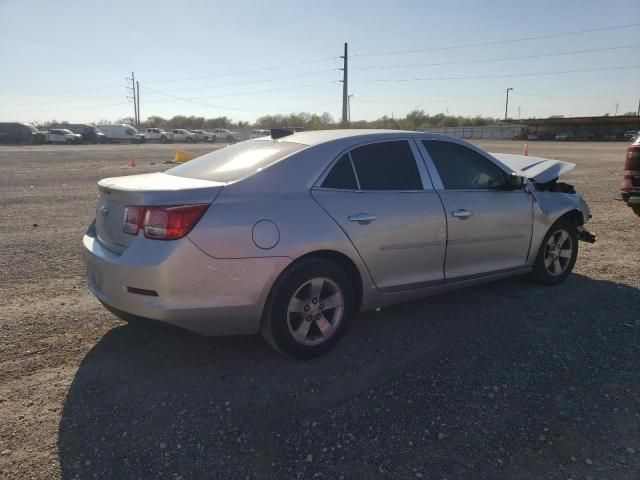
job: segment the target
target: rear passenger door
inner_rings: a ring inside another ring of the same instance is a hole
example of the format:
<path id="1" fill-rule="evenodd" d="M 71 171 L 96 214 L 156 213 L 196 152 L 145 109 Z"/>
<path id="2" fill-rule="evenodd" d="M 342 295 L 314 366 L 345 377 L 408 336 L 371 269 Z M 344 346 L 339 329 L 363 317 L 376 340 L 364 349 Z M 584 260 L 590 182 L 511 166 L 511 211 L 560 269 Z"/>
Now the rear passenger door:
<path id="1" fill-rule="evenodd" d="M 446 210 L 448 231 L 445 270 L 446 280 L 459 280 L 470 277 L 522 268 L 526 263 L 531 239 L 533 216 L 531 198 L 525 190 L 504 190 L 508 174 L 501 167 L 479 152 L 465 145 L 443 140 L 423 140 L 421 147 L 425 147 L 427 166 Z"/>
<path id="2" fill-rule="evenodd" d="M 442 205 L 437 194 L 433 189 L 423 162 L 416 162 L 418 152 L 414 143 L 404 139 L 365 144 L 355 147 L 338 158 L 325 175 L 312 190 L 312 195 L 339 225 L 349 238 L 364 261 L 377 287 L 384 293 L 426 287 L 443 281 L 443 267 L 445 251 L 446 223 Z"/>

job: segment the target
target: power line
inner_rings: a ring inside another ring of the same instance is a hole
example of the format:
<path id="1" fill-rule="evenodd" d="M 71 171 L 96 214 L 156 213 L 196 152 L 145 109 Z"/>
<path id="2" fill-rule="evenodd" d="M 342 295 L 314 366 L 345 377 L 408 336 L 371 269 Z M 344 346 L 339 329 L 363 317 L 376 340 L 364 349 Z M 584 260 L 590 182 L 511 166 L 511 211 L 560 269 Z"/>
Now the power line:
<path id="1" fill-rule="evenodd" d="M 335 60 L 339 57 L 334 56 L 294 63 L 283 65 L 267 67 L 256 69 L 232 72 L 228 72 L 217 74 L 208 75 L 166 80 L 147 81 L 146 84 L 170 83 L 196 80 L 208 78 L 214 78 L 237 75 L 262 72 L 288 68 L 310 64 L 326 62 L 330 60 Z"/>
<path id="2" fill-rule="evenodd" d="M 582 96 L 564 95 L 552 95 L 529 93 L 519 91 L 517 95 L 537 97 L 554 98 L 570 98 L 574 99 L 587 98 L 607 98 L 611 97 L 632 96 L 637 96 L 639 92 L 625 93 L 619 93 L 596 95 L 586 95 Z"/>
<path id="3" fill-rule="evenodd" d="M 60 91 L 53 93 L 42 93 L 26 95 L 18 95 L 17 98 L 23 98 L 43 96 L 56 96 L 72 94 L 103 90 L 116 88 L 117 87 L 121 88 L 124 86 L 121 84 L 117 84 L 113 85 L 86 89 L 76 90 Z"/>
<path id="4" fill-rule="evenodd" d="M 502 95 L 503 91 L 495 92 L 481 95 L 465 97 L 437 100 L 431 100 L 411 101 L 413 102 L 405 101 L 374 100 L 372 99 L 358 97 L 358 101 L 360 101 L 367 103 L 394 104 L 418 105 L 434 103 L 444 103 L 460 101 L 465 101 L 478 99 L 482 98 L 486 98 L 498 95 Z"/>
<path id="5" fill-rule="evenodd" d="M 243 109 L 227 107 L 218 105 L 214 105 L 199 101 L 195 99 L 187 98 L 180 97 L 162 92 L 156 90 L 156 92 L 170 97 L 176 100 L 200 105 L 221 110 L 236 111 L 240 112 L 253 113 L 273 113 L 273 110 L 261 110 Z M 334 101 L 327 103 L 288 111 L 284 112 L 277 112 L 280 113 L 285 113 L 298 112 L 302 110 L 310 110 L 330 105 L 333 105 L 339 103 Z M 152 101 L 146 103 L 160 103 L 163 101 Z"/>
<path id="6" fill-rule="evenodd" d="M 549 38 L 553 38 L 605 31 L 624 29 L 640 26 L 640 23 L 627 24 L 596 28 L 549 34 L 525 37 L 487 42 L 472 43 L 430 48 L 408 50 L 394 51 L 378 52 L 355 54 L 351 56 L 359 57 L 408 54 L 427 52 L 455 49 L 497 45 L 543 39 Z"/>
<path id="7" fill-rule="evenodd" d="M 323 70 L 300 74 L 270 78 L 261 80 L 253 80 L 245 82 L 235 82 L 232 84 L 221 84 L 187 88 L 182 88 L 167 90 L 164 91 L 191 91 L 218 88 L 223 88 L 231 86 L 236 86 L 253 84 L 266 83 L 275 81 L 319 75 L 319 74 L 338 71 L 335 69 L 331 69 L 327 70 Z M 146 84 L 151 82 L 144 82 Z"/>
<path id="8" fill-rule="evenodd" d="M 524 73 L 497 74 L 495 75 L 469 76 L 432 77 L 424 78 L 389 79 L 381 79 L 361 80 L 364 82 L 401 82 L 424 81 L 457 80 L 484 79 L 499 78 L 526 77 L 564 74 L 577 73 L 583 73 L 603 71 L 625 70 L 632 69 L 636 69 L 640 68 L 640 65 L 634 65 L 632 66 L 622 66 L 603 68 L 599 68 L 571 70 L 544 72 Z"/>
<path id="9" fill-rule="evenodd" d="M 63 112 L 73 110 L 77 110 L 92 109 L 110 107 L 115 106 L 130 105 L 130 102 L 119 102 L 121 103 L 106 104 L 98 105 L 94 105 L 79 107 L 63 108 L 51 110 L 47 109 L 45 110 L 56 112 L 56 111 Z M 5 113 L 41 113 L 43 110 L 33 110 L 29 111 L 21 110 L 16 110 L 12 111 L 2 112 Z"/>
<path id="10" fill-rule="evenodd" d="M 453 65 L 466 64 L 484 63 L 504 61 L 539 58 L 557 56 L 588 53 L 607 51 L 640 47 L 640 44 L 633 44 L 629 45 L 579 50 L 556 52 L 522 56 L 513 56 L 481 59 L 441 62 L 395 65 L 379 65 L 356 67 L 351 68 L 357 70 L 383 69 L 404 68 Z"/>
<path id="11" fill-rule="evenodd" d="M 264 90 L 249 91 L 209 96 L 191 97 L 187 100 L 197 100 L 215 98 L 222 98 L 229 97 L 250 95 L 262 93 L 269 93 L 277 91 L 284 91 L 331 84 L 337 84 L 339 81 L 329 81 L 327 82 L 322 82 L 277 88 L 266 89 Z M 142 86 L 148 90 L 163 95 L 182 100 L 186 99 L 183 97 L 177 97 L 169 93 L 149 87 L 145 85 Z"/>

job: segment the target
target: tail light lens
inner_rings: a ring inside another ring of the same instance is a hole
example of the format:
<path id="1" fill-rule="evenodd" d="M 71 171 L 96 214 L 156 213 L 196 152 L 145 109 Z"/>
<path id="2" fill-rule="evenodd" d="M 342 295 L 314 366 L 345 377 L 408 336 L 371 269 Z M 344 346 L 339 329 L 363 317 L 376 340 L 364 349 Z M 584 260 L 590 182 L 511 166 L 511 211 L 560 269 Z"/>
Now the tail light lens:
<path id="1" fill-rule="evenodd" d="M 123 219 L 123 231 L 128 234 L 137 235 L 142 229 L 146 238 L 161 240 L 173 240 L 182 238 L 190 232 L 208 208 L 210 204 L 196 204 L 192 205 L 168 206 L 129 206 L 125 207 Z"/>
<path id="2" fill-rule="evenodd" d="M 640 186 L 640 145 L 636 145 L 628 147 L 626 156 L 624 170 L 625 168 L 621 189 L 624 191 L 629 191 Z"/>

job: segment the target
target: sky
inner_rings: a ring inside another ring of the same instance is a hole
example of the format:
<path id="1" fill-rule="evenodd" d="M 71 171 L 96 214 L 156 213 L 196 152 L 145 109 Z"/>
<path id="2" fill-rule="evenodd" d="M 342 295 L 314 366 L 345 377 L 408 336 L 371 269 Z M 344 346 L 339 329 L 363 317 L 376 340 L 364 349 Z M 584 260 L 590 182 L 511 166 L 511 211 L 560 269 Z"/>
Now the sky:
<path id="1" fill-rule="evenodd" d="M 141 116 L 197 115 L 209 118 L 221 116 L 252 122 L 261 115 L 293 112 L 328 113 L 340 120 L 342 96 L 342 55 L 345 41 L 349 46 L 348 82 L 352 120 L 371 120 L 385 115 L 399 117 L 416 108 L 434 114 L 504 117 L 506 88 L 510 90 L 509 118 L 614 114 L 637 111 L 640 98 L 640 0 L 603 0 L 517 2 L 501 0 L 483 1 L 371 0 L 366 1 L 300 0 L 214 2 L 210 1 L 74 1 L 0 0 L 0 121 L 43 122 L 47 121 L 96 122 L 134 116 L 127 88 L 132 71 L 140 84 Z"/>

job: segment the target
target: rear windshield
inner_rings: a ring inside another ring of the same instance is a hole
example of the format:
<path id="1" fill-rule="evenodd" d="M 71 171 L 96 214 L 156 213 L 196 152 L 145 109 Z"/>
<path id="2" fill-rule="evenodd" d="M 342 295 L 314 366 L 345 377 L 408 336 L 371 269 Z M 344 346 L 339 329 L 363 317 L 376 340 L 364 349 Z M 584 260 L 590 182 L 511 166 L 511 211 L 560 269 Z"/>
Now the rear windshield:
<path id="1" fill-rule="evenodd" d="M 266 140 L 249 140 L 231 146 L 222 148 L 164 172 L 167 174 L 184 177 L 227 183 L 249 176 L 259 171 L 291 154 L 303 149 L 306 145 L 289 142 Z"/>

